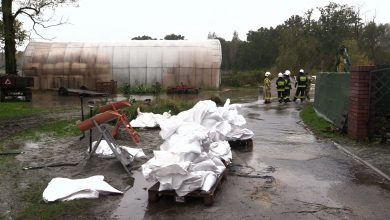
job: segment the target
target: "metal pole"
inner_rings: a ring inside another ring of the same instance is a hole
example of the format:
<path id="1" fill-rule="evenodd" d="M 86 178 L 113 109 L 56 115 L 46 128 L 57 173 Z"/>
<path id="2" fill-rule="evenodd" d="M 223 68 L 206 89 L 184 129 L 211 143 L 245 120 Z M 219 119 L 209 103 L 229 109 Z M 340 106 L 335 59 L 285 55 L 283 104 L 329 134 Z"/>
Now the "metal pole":
<path id="1" fill-rule="evenodd" d="M 92 148 L 92 129 L 90 129 L 89 136 L 89 149 L 91 152 Z M 90 118 L 92 118 L 92 108 L 90 105 Z"/>
<path id="2" fill-rule="evenodd" d="M 83 95 L 81 92 L 79 95 L 80 99 L 81 109 L 81 115 L 82 121 L 84 121 L 84 117 L 83 104 Z M 83 135 L 78 139 L 81 140 L 85 137 L 85 132 L 83 132 Z"/>

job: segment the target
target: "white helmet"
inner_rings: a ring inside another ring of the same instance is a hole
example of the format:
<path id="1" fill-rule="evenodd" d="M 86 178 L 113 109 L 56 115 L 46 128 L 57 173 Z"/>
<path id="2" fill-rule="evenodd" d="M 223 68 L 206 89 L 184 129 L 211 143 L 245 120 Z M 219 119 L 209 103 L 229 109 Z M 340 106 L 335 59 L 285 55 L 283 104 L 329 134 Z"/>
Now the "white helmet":
<path id="1" fill-rule="evenodd" d="M 267 77 L 271 75 L 271 73 L 270 72 L 266 72 L 265 75 Z"/>
<path id="2" fill-rule="evenodd" d="M 284 72 L 284 76 L 285 75 L 289 76 L 291 73 L 289 70 L 287 70 Z"/>
<path id="3" fill-rule="evenodd" d="M 302 69 L 301 68 L 299 72 L 301 73 L 304 73 L 304 70 Z"/>
<path id="4" fill-rule="evenodd" d="M 278 77 L 283 77 L 283 75 L 284 74 L 280 73 L 279 72 Z"/>

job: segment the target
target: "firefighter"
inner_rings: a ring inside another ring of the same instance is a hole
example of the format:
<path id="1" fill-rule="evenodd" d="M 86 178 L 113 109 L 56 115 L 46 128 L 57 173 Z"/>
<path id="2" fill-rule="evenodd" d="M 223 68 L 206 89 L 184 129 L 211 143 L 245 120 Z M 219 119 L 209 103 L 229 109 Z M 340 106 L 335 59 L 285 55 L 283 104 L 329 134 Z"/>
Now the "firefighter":
<path id="1" fill-rule="evenodd" d="M 292 87 L 291 86 L 291 81 L 290 76 L 291 72 L 288 70 L 287 69 L 284 73 L 284 78 L 286 82 L 284 97 L 284 101 L 285 103 L 290 102 L 290 91 Z"/>
<path id="2" fill-rule="evenodd" d="M 298 98 L 300 98 L 302 103 L 305 98 L 305 92 L 307 85 L 307 78 L 304 73 L 304 71 L 303 69 L 299 69 L 301 70 L 299 71 L 295 85 L 295 88 L 297 88 L 294 99 L 294 103 Z M 298 89 L 297 87 L 298 85 Z"/>
<path id="3" fill-rule="evenodd" d="M 271 103 L 271 82 L 269 78 L 269 77 L 271 74 L 270 72 L 266 72 L 265 75 L 264 83 L 263 85 L 264 91 L 263 95 L 264 93 L 264 104 L 268 104 Z"/>
<path id="4" fill-rule="evenodd" d="M 284 78 L 282 73 L 279 73 L 278 75 L 278 79 L 276 80 L 276 84 L 278 96 L 279 103 L 282 103 L 284 100 L 284 95 L 286 84 L 286 82 Z"/>

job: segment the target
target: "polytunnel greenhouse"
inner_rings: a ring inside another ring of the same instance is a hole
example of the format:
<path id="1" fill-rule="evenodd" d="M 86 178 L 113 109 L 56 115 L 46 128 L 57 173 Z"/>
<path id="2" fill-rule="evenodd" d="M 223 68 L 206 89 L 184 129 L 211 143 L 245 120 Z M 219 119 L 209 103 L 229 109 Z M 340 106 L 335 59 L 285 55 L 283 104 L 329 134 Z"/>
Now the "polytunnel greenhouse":
<path id="1" fill-rule="evenodd" d="M 179 40 L 166 40 L 162 41 L 150 40 L 136 40 L 123 43 L 68 43 L 58 42 L 54 43 L 40 42 L 30 42 L 25 50 L 22 71 L 24 76 L 34 77 L 34 89 L 69 88 L 79 88 L 83 86 L 93 90 L 97 82 L 115 80 L 119 87 L 127 83 L 132 86 L 145 85 L 154 85 L 157 81 L 163 88 L 183 84 L 198 88 L 218 88 L 220 84 L 220 67 L 222 59 L 221 47 L 218 40 L 195 41 Z"/>

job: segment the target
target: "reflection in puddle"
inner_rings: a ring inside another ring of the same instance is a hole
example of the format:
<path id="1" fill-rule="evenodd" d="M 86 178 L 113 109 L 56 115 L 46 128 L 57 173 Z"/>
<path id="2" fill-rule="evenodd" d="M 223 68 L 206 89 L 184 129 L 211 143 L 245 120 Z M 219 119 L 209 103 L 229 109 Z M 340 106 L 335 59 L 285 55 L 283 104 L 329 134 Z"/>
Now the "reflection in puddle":
<path id="1" fill-rule="evenodd" d="M 147 189 L 151 187 L 154 184 L 146 181 L 141 172 L 136 171 L 133 173 L 134 183 L 133 187 L 126 192 L 125 193 L 117 209 L 113 212 L 112 218 L 119 219 L 143 219 L 148 203 L 148 194 Z"/>

